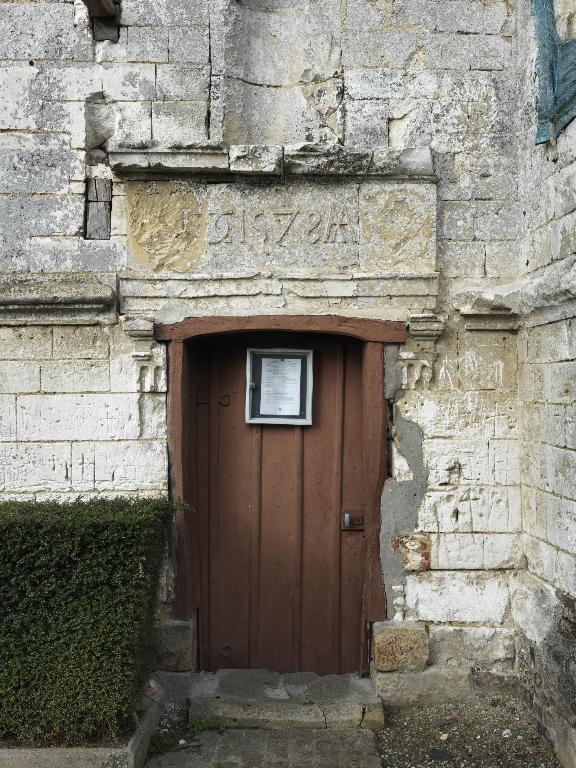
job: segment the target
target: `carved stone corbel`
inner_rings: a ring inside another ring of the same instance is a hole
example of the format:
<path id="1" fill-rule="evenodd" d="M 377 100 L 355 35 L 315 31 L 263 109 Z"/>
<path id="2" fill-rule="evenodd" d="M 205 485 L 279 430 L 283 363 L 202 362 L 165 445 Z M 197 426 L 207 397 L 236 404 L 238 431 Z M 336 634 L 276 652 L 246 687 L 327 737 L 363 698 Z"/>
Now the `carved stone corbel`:
<path id="1" fill-rule="evenodd" d="M 136 384 L 140 392 L 158 392 L 165 391 L 166 381 L 164 360 L 154 338 L 154 323 L 151 318 L 143 317 L 123 317 L 123 328 L 126 335 L 132 340 L 133 348 L 131 355 L 134 361 L 135 374 L 137 378 Z"/>
<path id="2" fill-rule="evenodd" d="M 123 327 L 125 334 L 135 342 L 135 349 L 132 354 L 135 359 L 143 361 L 148 361 L 152 359 L 152 350 L 154 342 L 154 323 L 151 318 L 143 317 L 123 317 Z"/>
<path id="3" fill-rule="evenodd" d="M 409 335 L 407 344 L 402 347 L 399 353 L 399 361 L 402 372 L 402 386 L 403 390 L 426 389 L 433 383 L 435 375 L 435 364 L 438 353 L 435 348 L 437 340 L 443 332 L 446 324 L 446 318 L 432 313 L 412 315 L 409 319 Z"/>

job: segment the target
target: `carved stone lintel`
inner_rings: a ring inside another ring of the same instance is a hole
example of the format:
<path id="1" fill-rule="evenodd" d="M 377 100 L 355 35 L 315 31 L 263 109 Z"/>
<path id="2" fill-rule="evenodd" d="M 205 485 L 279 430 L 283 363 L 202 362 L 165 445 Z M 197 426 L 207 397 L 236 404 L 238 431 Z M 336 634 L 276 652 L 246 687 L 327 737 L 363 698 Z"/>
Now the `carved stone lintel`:
<path id="1" fill-rule="evenodd" d="M 407 345 L 400 350 L 399 359 L 402 370 L 402 388 L 406 390 L 423 389 L 428 389 L 434 380 L 436 359 L 438 354 L 435 348 L 436 342 L 443 332 L 446 324 L 446 318 L 432 313 L 412 315 L 409 320 L 409 340 Z"/>
<path id="2" fill-rule="evenodd" d="M 113 286 L 114 276 L 107 275 L 46 273 L 31 276 L 8 274 L 0 275 L 0 322 L 5 325 L 48 325 L 59 324 L 64 325 L 111 324 L 116 321 L 116 294 Z"/>

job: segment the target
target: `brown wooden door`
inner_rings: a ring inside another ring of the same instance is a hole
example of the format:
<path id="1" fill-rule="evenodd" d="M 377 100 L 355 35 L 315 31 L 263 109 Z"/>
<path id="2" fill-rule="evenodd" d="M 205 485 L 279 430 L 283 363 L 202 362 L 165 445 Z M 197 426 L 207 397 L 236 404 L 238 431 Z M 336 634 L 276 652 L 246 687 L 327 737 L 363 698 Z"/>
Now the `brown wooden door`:
<path id="1" fill-rule="evenodd" d="M 201 669 L 262 667 L 278 671 L 311 671 L 322 674 L 360 671 L 363 663 L 366 611 L 364 590 L 367 577 L 365 530 L 344 529 L 343 517 L 346 512 L 359 519 L 366 514 L 366 460 L 363 433 L 366 428 L 366 411 L 363 407 L 363 343 L 343 336 L 274 333 L 234 334 L 195 340 L 192 351 L 194 373 L 187 385 L 188 411 L 195 426 L 189 469 L 193 476 L 194 498 L 189 541 L 193 541 L 195 584 L 189 586 L 199 610 Z M 245 424 L 246 356 L 248 347 L 314 349 L 313 425 L 309 426 L 251 425 Z"/>

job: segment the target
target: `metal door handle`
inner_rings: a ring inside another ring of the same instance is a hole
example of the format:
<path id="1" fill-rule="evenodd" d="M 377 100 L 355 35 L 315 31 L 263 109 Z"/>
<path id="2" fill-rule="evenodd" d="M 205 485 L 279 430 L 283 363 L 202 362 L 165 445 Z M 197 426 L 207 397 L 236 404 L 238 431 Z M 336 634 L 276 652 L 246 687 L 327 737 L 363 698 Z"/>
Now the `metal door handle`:
<path id="1" fill-rule="evenodd" d="M 350 528 L 351 522 L 351 516 L 349 513 L 345 513 L 344 516 L 344 527 L 346 528 Z"/>

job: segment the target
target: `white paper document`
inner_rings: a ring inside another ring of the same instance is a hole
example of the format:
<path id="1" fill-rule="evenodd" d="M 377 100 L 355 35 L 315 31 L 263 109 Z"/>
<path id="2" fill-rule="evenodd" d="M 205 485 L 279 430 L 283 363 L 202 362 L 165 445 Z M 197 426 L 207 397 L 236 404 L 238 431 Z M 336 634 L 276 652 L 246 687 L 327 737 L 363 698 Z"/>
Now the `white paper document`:
<path id="1" fill-rule="evenodd" d="M 277 416 L 298 415 L 300 411 L 301 379 L 301 372 L 302 364 L 300 359 L 293 359 L 269 358 L 263 357 L 262 362 L 260 412 L 264 416 Z"/>

